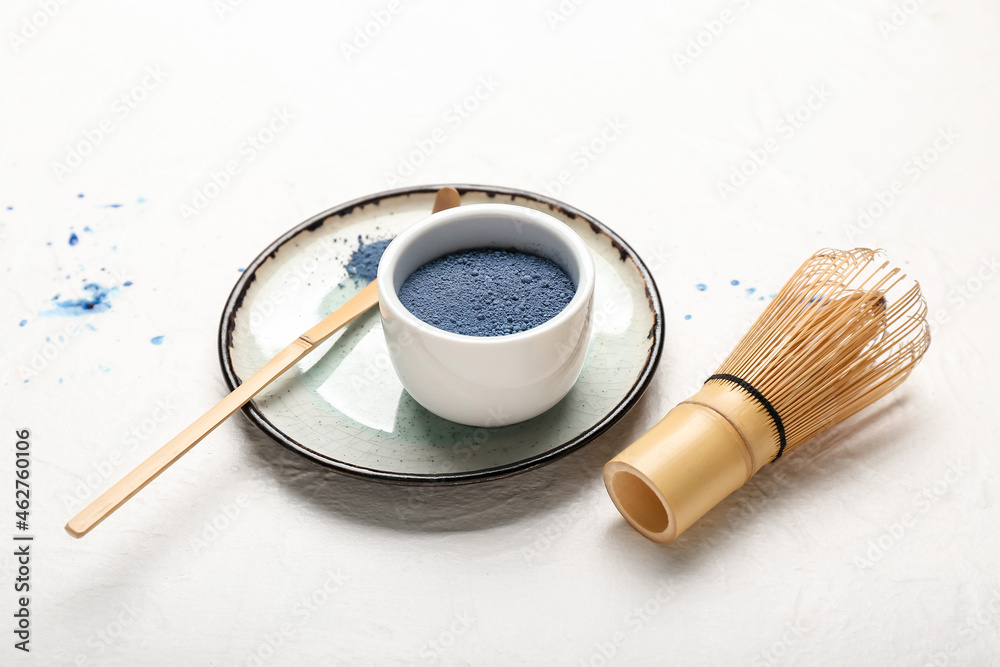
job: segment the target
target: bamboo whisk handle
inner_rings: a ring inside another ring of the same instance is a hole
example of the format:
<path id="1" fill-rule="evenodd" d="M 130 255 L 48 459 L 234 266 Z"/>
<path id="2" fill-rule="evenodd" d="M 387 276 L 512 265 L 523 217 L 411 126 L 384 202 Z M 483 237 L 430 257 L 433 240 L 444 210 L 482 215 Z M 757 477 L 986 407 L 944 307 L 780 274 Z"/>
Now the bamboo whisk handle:
<path id="1" fill-rule="evenodd" d="M 664 543 L 670 542 L 730 494 L 738 489 L 778 453 L 779 440 L 770 416 L 752 396 L 737 388 L 710 382 L 693 396 L 675 407 L 653 428 L 604 466 L 604 480 L 609 494 L 621 513 L 635 529 L 651 540 Z"/>

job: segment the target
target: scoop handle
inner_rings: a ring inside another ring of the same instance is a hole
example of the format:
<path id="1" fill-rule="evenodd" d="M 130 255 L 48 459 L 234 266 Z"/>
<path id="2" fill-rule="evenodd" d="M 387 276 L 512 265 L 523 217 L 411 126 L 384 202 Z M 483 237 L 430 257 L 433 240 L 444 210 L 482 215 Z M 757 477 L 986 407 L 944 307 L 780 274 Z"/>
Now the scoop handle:
<path id="1" fill-rule="evenodd" d="M 64 528 L 74 538 L 82 537 L 109 516 L 267 386 L 335 332 L 376 304 L 378 299 L 377 282 L 373 281 L 354 297 L 286 347 L 221 401 L 150 456 L 72 518 Z"/>

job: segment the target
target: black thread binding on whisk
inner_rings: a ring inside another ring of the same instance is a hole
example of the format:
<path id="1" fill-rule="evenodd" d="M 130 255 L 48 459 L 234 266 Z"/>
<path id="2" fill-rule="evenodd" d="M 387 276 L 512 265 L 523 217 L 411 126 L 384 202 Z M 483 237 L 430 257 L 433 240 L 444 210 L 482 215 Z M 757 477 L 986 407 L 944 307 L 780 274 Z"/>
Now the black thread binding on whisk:
<path id="1" fill-rule="evenodd" d="M 773 461 L 781 457 L 786 447 L 787 442 L 784 426 L 779 414 L 775 408 L 765 396 L 748 382 L 736 376 L 728 374 L 717 374 L 709 377 L 706 383 L 713 380 L 723 380 L 731 382 L 745 390 L 758 401 L 767 412 L 771 418 L 777 430 L 779 438 L 779 448 L 777 453 L 772 460 Z"/>

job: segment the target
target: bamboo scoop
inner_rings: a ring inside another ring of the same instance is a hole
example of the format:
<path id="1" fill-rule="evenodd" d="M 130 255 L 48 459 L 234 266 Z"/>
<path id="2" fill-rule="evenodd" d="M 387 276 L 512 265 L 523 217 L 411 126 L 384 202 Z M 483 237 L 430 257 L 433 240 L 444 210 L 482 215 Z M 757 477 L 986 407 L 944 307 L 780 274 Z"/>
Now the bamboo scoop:
<path id="1" fill-rule="evenodd" d="M 341 328 L 378 303 L 377 282 L 373 281 L 338 309 L 296 339 L 226 397 L 125 476 L 71 519 L 65 527 L 66 531 L 75 538 L 81 538 L 121 506 L 187 452 L 224 421 L 272 382 Z M 460 195 L 454 188 L 444 187 L 437 192 L 432 212 L 437 212 L 460 205 Z"/>

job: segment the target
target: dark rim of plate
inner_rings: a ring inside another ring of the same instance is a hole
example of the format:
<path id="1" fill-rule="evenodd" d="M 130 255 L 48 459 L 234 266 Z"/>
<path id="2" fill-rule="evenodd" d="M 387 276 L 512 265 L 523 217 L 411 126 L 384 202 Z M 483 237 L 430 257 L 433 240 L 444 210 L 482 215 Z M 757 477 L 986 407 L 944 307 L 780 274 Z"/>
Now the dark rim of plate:
<path id="1" fill-rule="evenodd" d="M 541 203 L 571 219 L 580 218 L 586 221 L 594 232 L 608 237 L 623 261 L 630 259 L 637 268 L 644 282 L 646 296 L 655 320 L 648 335 L 652 342 L 643 370 L 624 398 L 596 424 L 577 436 L 541 454 L 507 464 L 479 470 L 454 473 L 414 474 L 379 470 L 337 460 L 319 453 L 291 438 L 272 424 L 252 400 L 242 408 L 250 421 L 279 444 L 325 467 L 359 478 L 405 485 L 451 485 L 499 479 L 527 471 L 559 459 L 597 438 L 623 417 L 637 402 L 650 382 L 661 358 L 664 333 L 663 309 L 659 293 L 651 273 L 635 251 L 619 236 L 598 220 L 564 203 L 546 196 L 513 188 L 465 184 L 437 184 L 407 187 L 389 190 L 355 199 L 320 213 L 291 229 L 272 243 L 245 269 L 227 300 L 221 319 L 218 338 L 220 359 L 223 375 L 230 390 L 234 390 L 242 382 L 233 369 L 230 349 L 236 316 L 259 267 L 275 255 L 282 246 L 301 233 L 317 229 L 330 218 L 347 216 L 356 208 L 379 203 L 384 200 L 414 194 L 431 193 L 450 185 L 463 195 L 470 192 L 482 193 L 489 197 L 509 196 L 511 200 L 526 199 Z"/>

